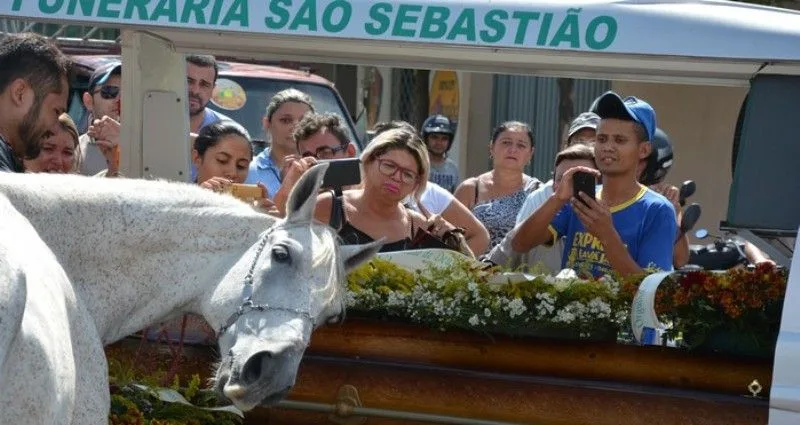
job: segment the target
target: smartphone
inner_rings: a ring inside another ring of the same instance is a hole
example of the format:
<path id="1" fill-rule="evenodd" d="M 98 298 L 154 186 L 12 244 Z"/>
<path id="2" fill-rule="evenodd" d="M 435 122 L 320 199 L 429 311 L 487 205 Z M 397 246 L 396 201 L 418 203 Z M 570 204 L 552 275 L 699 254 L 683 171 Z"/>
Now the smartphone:
<path id="1" fill-rule="evenodd" d="M 573 188 L 573 196 L 577 199 L 584 201 L 578 196 L 579 192 L 582 192 L 591 198 L 595 198 L 596 178 L 594 174 L 579 171 L 572 174 Z"/>
<path id="2" fill-rule="evenodd" d="M 345 158 L 347 159 L 323 160 L 318 163 L 328 163 L 329 165 L 323 180 L 322 187 L 327 188 L 341 188 L 347 186 L 357 185 L 361 183 L 360 164 L 359 158 Z"/>
<path id="3" fill-rule="evenodd" d="M 263 189 L 260 186 L 252 184 L 244 184 L 232 183 L 230 187 L 230 191 L 231 195 L 239 199 L 244 200 L 251 200 L 260 199 L 264 197 Z"/>

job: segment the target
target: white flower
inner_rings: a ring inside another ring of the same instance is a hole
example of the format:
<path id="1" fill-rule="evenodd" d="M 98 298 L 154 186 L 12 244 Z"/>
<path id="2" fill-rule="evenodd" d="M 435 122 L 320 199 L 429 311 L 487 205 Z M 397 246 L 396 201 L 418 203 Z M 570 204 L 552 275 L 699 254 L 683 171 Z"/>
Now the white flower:
<path id="1" fill-rule="evenodd" d="M 477 326 L 480 324 L 480 320 L 477 315 L 478 314 L 475 314 L 469 318 L 468 323 L 473 326 Z"/>
<path id="2" fill-rule="evenodd" d="M 489 308 L 485 308 L 484 310 L 484 314 L 486 317 L 490 317 L 491 315 L 491 310 Z"/>
<path id="3" fill-rule="evenodd" d="M 517 316 L 520 316 L 528 309 L 520 298 L 516 298 L 507 303 L 507 308 L 509 312 L 509 318 L 513 318 Z"/>
<path id="4" fill-rule="evenodd" d="M 473 282 L 469 282 L 467 285 L 467 290 L 470 291 L 475 291 L 479 288 L 478 287 L 477 283 Z"/>

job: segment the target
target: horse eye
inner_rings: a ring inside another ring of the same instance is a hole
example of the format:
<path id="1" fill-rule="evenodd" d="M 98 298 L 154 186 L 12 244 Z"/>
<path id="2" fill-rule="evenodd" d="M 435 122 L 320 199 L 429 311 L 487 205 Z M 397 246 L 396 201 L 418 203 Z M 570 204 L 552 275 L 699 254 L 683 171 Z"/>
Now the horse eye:
<path id="1" fill-rule="evenodd" d="M 272 248 L 272 256 L 275 261 L 281 263 L 289 262 L 290 258 L 289 252 L 286 246 L 281 245 L 277 245 Z"/>

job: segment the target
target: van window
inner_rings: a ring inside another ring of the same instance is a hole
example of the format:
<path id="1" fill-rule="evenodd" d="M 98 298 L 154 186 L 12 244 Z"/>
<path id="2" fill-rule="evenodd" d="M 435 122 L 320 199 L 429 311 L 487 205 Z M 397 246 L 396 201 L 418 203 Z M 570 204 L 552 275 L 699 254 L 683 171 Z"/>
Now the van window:
<path id="1" fill-rule="evenodd" d="M 211 102 L 207 106 L 228 116 L 243 125 L 248 131 L 253 139 L 266 139 L 262 124 L 262 119 L 265 113 L 267 104 L 273 95 L 285 89 L 294 88 L 307 94 L 311 97 L 317 112 L 325 112 L 338 114 L 346 124 L 350 134 L 350 138 L 359 146 L 359 142 L 354 137 L 356 133 L 351 119 L 336 92 L 328 86 L 310 83 L 303 83 L 295 81 L 266 79 L 262 78 L 231 76 L 221 74 L 219 78 L 233 80 L 241 86 L 246 94 L 246 101 L 241 108 L 234 110 L 223 109 Z"/>
<path id="2" fill-rule="evenodd" d="M 776 235 L 795 235 L 800 224 L 800 135 L 794 116 L 800 109 L 800 76 L 767 75 L 756 77 L 753 81 L 738 124 L 738 152 L 734 152 L 735 164 L 726 226 L 759 230 Z"/>

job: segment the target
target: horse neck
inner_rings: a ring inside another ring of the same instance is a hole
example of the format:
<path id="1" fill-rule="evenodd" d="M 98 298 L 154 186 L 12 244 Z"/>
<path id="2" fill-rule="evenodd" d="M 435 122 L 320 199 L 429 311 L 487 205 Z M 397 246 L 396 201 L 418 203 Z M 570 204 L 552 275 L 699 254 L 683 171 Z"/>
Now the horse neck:
<path id="1" fill-rule="evenodd" d="M 148 187 L 142 183 L 126 183 L 125 198 L 114 192 L 109 197 L 100 184 L 99 194 L 72 193 L 66 194 L 60 192 L 31 195 L 27 203 L 28 211 L 22 213 L 31 219 L 43 239 L 53 250 L 72 281 L 79 298 L 91 313 L 104 344 L 110 343 L 170 316 L 186 312 L 195 312 L 200 295 L 213 289 L 248 248 L 256 242 L 260 234 L 274 223 L 274 219 L 254 211 L 243 203 L 191 187 L 182 188 L 157 182 L 149 182 L 163 187 Z M 137 193 L 137 189 L 174 192 L 156 199 Z"/>

